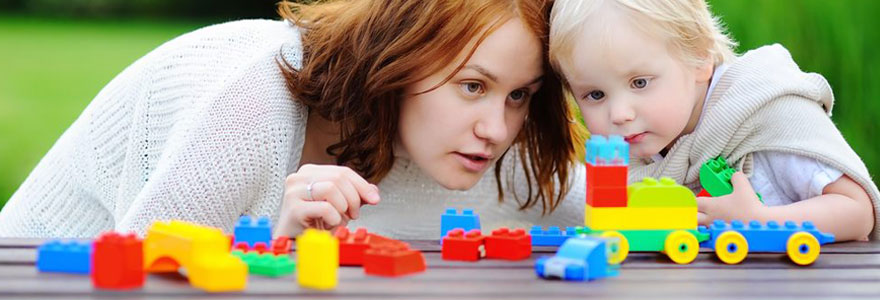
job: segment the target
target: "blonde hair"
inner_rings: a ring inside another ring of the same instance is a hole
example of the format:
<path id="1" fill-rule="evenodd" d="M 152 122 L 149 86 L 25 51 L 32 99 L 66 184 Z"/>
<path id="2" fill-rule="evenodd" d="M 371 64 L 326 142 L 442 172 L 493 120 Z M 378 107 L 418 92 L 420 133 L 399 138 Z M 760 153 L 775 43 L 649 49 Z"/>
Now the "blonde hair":
<path id="1" fill-rule="evenodd" d="M 556 0 L 550 16 L 549 57 L 552 65 L 557 72 L 564 74 L 562 67 L 570 64 L 577 35 L 583 31 L 587 21 L 603 7 L 612 5 L 635 18 L 640 19 L 632 22 L 645 32 L 667 41 L 672 50 L 676 51 L 679 59 L 687 65 L 696 66 L 703 65 L 708 58 L 716 66 L 735 58 L 734 48 L 738 45 L 725 31 L 720 19 L 712 15 L 705 0 Z"/>

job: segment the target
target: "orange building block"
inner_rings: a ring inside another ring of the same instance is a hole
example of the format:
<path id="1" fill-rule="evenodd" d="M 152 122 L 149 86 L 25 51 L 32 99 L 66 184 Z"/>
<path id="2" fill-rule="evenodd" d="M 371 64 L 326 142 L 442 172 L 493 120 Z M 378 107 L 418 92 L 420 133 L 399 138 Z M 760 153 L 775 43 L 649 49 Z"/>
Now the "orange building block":
<path id="1" fill-rule="evenodd" d="M 586 178 L 587 188 L 594 187 L 620 187 L 618 186 L 626 187 L 628 180 L 628 165 L 594 165 L 590 163 L 586 163 Z"/>
<path id="2" fill-rule="evenodd" d="M 627 188 L 626 186 L 614 187 L 596 187 L 590 188 L 588 185 L 586 192 L 586 203 L 591 206 L 596 207 L 626 207 L 628 202 Z"/>
<path id="3" fill-rule="evenodd" d="M 442 260 L 476 261 L 486 256 L 486 252 L 484 242 L 485 237 L 482 235 L 480 230 L 476 229 L 471 230 L 466 233 L 459 227 L 448 232 L 446 237 L 444 237 L 442 245 Z"/>

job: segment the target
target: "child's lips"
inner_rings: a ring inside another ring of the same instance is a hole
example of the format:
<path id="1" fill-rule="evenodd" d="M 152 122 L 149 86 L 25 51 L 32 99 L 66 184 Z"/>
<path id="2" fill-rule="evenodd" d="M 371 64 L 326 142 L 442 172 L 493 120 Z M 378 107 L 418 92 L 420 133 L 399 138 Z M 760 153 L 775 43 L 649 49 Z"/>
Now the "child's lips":
<path id="1" fill-rule="evenodd" d="M 624 139 L 626 142 L 631 144 L 638 143 L 643 139 L 646 134 L 646 132 L 641 132 L 641 133 L 629 135 L 624 138 Z"/>

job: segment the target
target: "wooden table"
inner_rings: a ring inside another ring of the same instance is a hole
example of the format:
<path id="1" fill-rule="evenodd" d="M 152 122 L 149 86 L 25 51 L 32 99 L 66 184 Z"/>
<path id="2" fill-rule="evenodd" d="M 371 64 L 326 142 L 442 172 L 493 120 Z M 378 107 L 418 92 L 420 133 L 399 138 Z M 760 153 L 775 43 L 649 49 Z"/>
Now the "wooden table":
<path id="1" fill-rule="evenodd" d="M 38 273 L 35 267 L 36 247 L 43 241 L 35 239 L 0 239 L 0 298 L 26 299 L 30 298 L 77 299 L 100 297 L 153 298 L 288 298 L 292 299 L 319 298 L 469 299 L 476 298 L 515 299 L 561 298 L 620 298 L 639 299 L 658 298 L 691 299 L 798 298 L 863 298 L 880 299 L 880 242 L 856 242 L 826 245 L 816 263 L 809 267 L 797 267 L 781 254 L 752 254 L 740 265 L 727 266 L 714 258 L 714 253 L 704 252 L 690 265 L 674 265 L 665 256 L 655 253 L 631 253 L 622 267 L 619 276 L 591 282 L 568 282 L 543 280 L 536 277 L 533 270 L 534 258 L 554 253 L 556 247 L 536 247 L 532 259 L 516 262 L 485 260 L 475 263 L 441 261 L 438 241 L 408 241 L 412 247 L 423 251 L 428 265 L 426 273 L 399 278 L 367 277 L 359 267 L 342 267 L 339 272 L 339 285 L 334 291 L 325 292 L 303 289 L 297 285 L 294 275 L 280 278 L 269 278 L 251 275 L 246 290 L 238 293 L 209 294 L 191 287 L 183 276 L 176 274 L 150 274 L 143 289 L 126 292 L 93 290 L 89 276 L 57 273 Z"/>

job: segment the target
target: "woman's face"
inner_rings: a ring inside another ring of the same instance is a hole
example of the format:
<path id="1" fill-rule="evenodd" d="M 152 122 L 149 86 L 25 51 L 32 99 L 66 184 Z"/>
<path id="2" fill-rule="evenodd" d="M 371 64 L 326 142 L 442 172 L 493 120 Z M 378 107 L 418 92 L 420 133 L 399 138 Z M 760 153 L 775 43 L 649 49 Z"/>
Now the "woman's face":
<path id="1" fill-rule="evenodd" d="M 421 93 L 437 85 L 451 73 L 460 62 L 456 61 L 443 70 L 409 86 L 406 91 L 407 95 L 401 104 L 398 139 L 395 151 L 399 156 L 411 159 L 425 172 L 446 188 L 463 190 L 471 188 L 511 145 L 518 134 L 528 114 L 530 98 L 540 87 L 543 74 L 542 63 L 542 49 L 540 40 L 531 33 L 520 20 L 515 18 L 508 21 L 491 34 L 480 44 L 461 70 L 448 81 L 439 87 L 426 93 Z"/>

